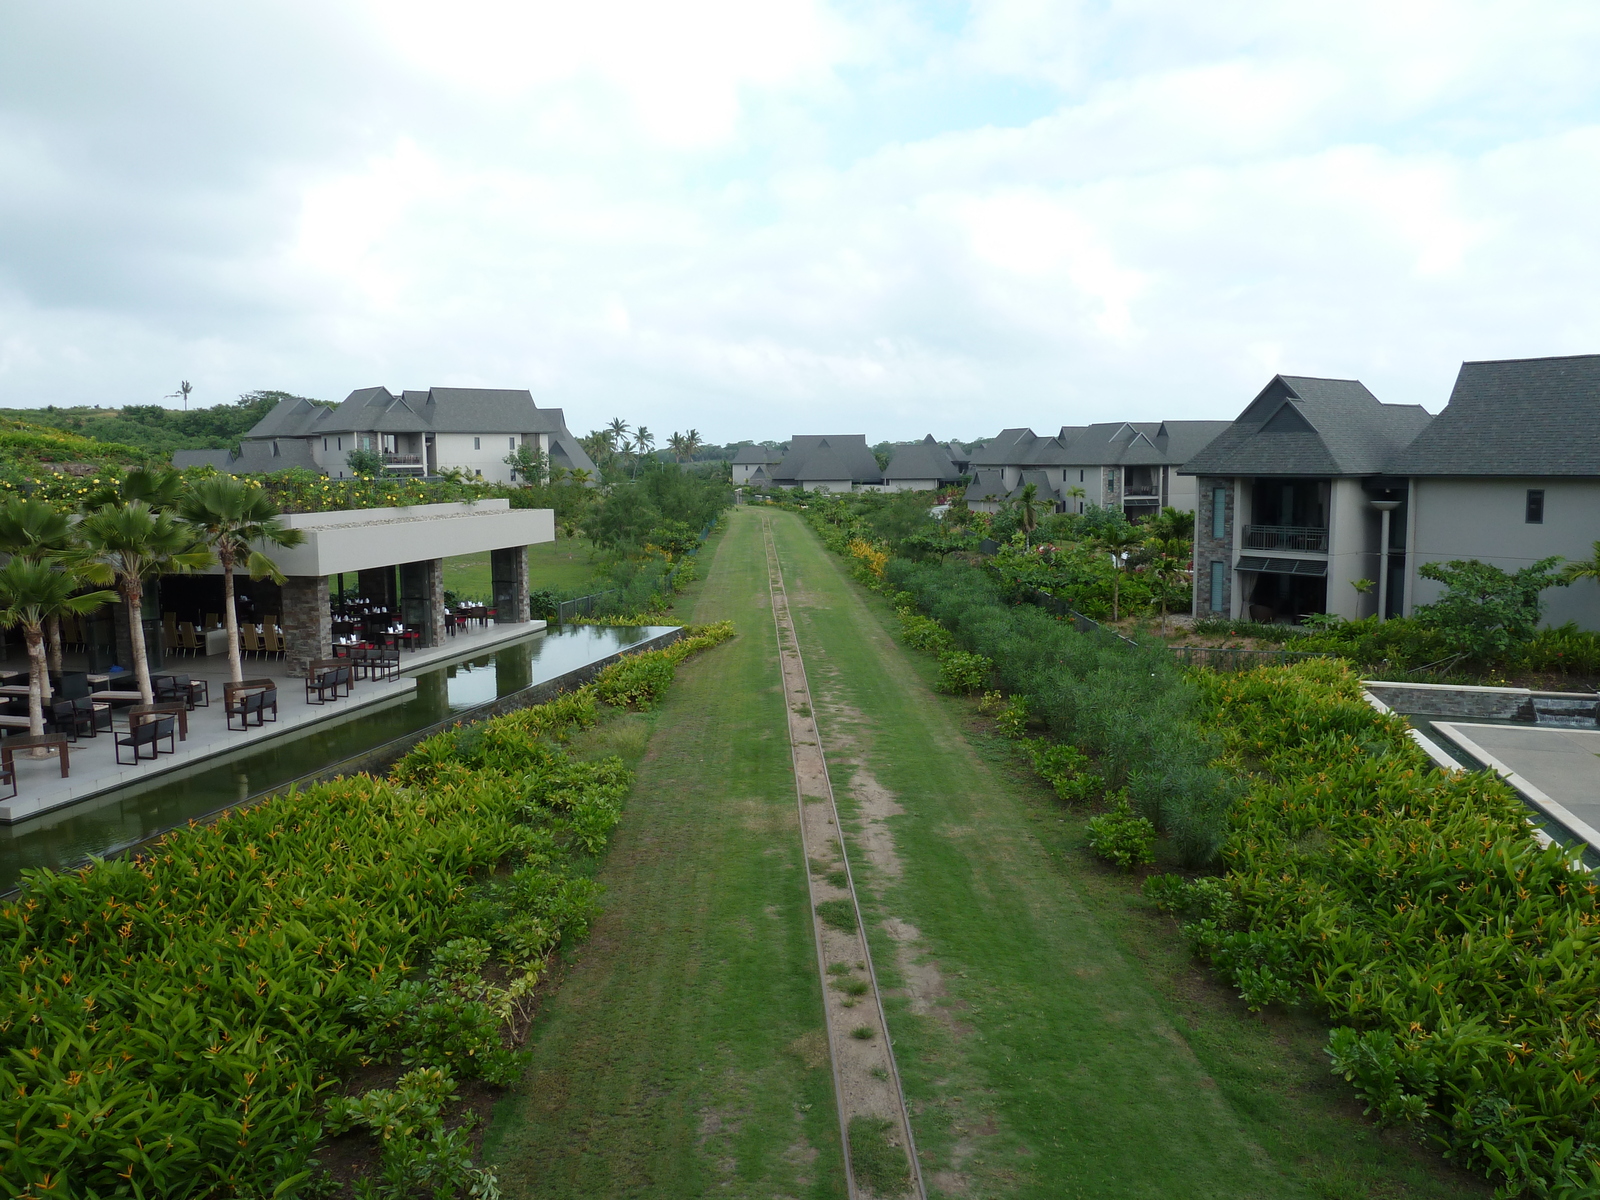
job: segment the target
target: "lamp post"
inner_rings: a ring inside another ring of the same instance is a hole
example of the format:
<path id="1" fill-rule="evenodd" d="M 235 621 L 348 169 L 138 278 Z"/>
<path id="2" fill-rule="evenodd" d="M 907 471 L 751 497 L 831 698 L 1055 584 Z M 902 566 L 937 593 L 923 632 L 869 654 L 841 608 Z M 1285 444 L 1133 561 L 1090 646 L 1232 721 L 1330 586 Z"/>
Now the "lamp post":
<path id="1" fill-rule="evenodd" d="M 1391 514 L 1400 505 L 1400 500 L 1371 500 L 1370 505 L 1381 513 L 1380 558 L 1378 589 L 1378 619 L 1380 623 L 1386 621 L 1387 611 Z"/>

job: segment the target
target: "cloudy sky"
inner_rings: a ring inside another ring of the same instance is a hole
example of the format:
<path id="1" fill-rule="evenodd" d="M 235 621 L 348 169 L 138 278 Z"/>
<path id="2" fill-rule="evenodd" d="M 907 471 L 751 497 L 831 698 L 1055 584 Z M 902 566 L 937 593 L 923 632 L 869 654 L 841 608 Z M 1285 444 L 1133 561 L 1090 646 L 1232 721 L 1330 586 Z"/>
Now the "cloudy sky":
<path id="1" fill-rule="evenodd" d="M 960 436 L 1117 418 L 1232 417 L 1275 371 L 1362 378 L 1384 400 L 1442 406 L 1461 359 L 1600 352 L 1600 3 L 1500 3 L 986 0 L 916 4 L 857 0 L 661 0 L 199 3 L 13 0 L 0 8 L 0 406 L 158 402 L 186 377 L 201 404 L 268 387 L 336 400 L 358 386 L 524 385 L 582 432 L 618 415 L 663 434 L 694 425 L 708 441 L 834 431 L 881 437 Z"/>

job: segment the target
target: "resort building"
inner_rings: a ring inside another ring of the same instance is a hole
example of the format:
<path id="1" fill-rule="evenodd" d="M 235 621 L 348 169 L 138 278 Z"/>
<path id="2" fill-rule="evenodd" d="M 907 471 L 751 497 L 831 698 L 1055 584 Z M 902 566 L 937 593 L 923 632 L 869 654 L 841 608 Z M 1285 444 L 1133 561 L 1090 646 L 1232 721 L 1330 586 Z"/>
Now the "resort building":
<path id="1" fill-rule="evenodd" d="M 223 451 L 177 452 L 174 466 L 211 465 L 234 474 L 270 473 L 291 468 L 309 469 L 335 478 L 351 477 L 347 454 L 357 449 L 382 453 L 388 473 L 430 476 L 452 467 L 493 482 L 516 483 L 516 471 L 503 460 L 524 446 L 544 454 L 551 468 L 588 472 L 592 482 L 598 482 L 598 469 L 566 426 L 562 409 L 539 409 L 527 390 L 438 387 L 395 394 L 380 386 L 353 391 L 342 404 L 331 407 L 300 398 L 282 401 L 243 437 L 237 456 Z"/>
<path id="2" fill-rule="evenodd" d="M 731 481 L 736 486 L 763 486 L 770 483 L 770 473 L 784 458 L 784 452 L 759 445 L 747 445 L 741 447 L 731 462 Z"/>
<path id="3" fill-rule="evenodd" d="M 923 441 L 899 446 L 894 449 L 889 464 L 883 471 L 884 491 L 932 491 L 958 482 L 963 474 L 952 459 L 949 447 L 940 444 L 929 434 Z"/>
<path id="4" fill-rule="evenodd" d="M 779 463 L 764 470 L 772 486 L 787 488 L 798 487 L 814 491 L 849 492 L 863 486 L 876 488 L 883 484 L 883 475 L 876 458 L 861 434 L 849 435 L 795 435 L 790 440 L 788 452 Z"/>

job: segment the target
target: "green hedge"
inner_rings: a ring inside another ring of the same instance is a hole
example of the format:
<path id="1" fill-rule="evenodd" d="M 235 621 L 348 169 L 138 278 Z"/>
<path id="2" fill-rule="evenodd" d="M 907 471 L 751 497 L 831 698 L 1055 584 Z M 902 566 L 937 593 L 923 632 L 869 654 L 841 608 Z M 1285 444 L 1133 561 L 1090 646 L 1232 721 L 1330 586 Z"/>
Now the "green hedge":
<path id="1" fill-rule="evenodd" d="M 581 866 L 605 845 L 630 780 L 617 759 L 585 764 L 569 759 L 559 745 L 571 730 L 595 723 L 605 696 L 658 696 L 677 661 L 732 634 L 725 624 L 609 667 L 596 684 L 543 705 L 437 735 L 416 746 L 384 780 L 357 775 L 284 795 L 216 822 L 168 834 L 143 857 L 97 862 L 74 873 L 28 872 L 19 899 L 0 907 L 0 1050 L 0 1195 L 172 1197 L 291 1194 L 307 1180 L 324 1129 L 323 1108 L 342 1074 L 399 1052 L 417 1070 L 397 1089 L 353 1107 L 341 1099 L 335 1127 L 373 1123 L 378 1111 L 405 1110 L 407 1136 L 383 1140 L 384 1167 L 394 1196 L 414 1187 L 493 1187 L 466 1159 L 463 1137 L 442 1127 L 436 1108 L 458 1078 L 480 1077 L 503 1085 L 520 1070 L 501 1033 L 550 950 L 585 931 L 597 893 Z M 503 988 L 481 972 L 492 955 L 511 976 Z"/>

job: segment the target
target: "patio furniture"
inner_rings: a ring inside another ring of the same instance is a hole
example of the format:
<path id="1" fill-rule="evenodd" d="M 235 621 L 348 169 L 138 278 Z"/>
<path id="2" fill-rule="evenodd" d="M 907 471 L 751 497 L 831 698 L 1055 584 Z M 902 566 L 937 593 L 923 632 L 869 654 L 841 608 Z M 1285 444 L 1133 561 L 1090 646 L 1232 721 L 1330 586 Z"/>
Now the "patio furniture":
<path id="1" fill-rule="evenodd" d="M 264 646 L 266 653 L 282 658 L 285 653 L 284 641 L 280 631 L 275 626 L 267 625 L 263 631 Z"/>
<path id="2" fill-rule="evenodd" d="M 367 652 L 366 663 L 369 678 L 375 680 L 381 677 L 388 682 L 397 678 L 401 663 L 399 652 L 392 649 L 374 647 Z"/>
<path id="3" fill-rule="evenodd" d="M 9 784 L 11 789 L 9 796 L 3 798 L 15 798 L 18 794 L 16 772 L 13 765 L 8 763 L 0 767 L 0 787 Z"/>
<path id="4" fill-rule="evenodd" d="M 354 680 L 353 667 L 338 660 L 318 660 L 309 664 L 306 677 L 306 703 L 322 704 L 330 698 L 338 699 L 341 687 L 345 695 L 351 694 Z"/>
<path id="5" fill-rule="evenodd" d="M 216 629 L 222 626 L 222 620 L 220 615 L 216 613 L 207 613 L 205 616 L 205 623 L 204 628 L 208 631 Z"/>
<path id="6" fill-rule="evenodd" d="M 262 650 L 260 639 L 254 626 L 246 625 L 240 628 L 240 635 L 242 643 L 242 650 L 244 654 L 260 654 Z"/>
<path id="7" fill-rule="evenodd" d="M 196 681 L 186 674 L 152 677 L 152 684 L 156 702 L 168 702 L 182 700 L 191 711 L 196 705 L 198 693 L 206 693 L 208 703 L 208 686 L 205 680 Z"/>
<path id="8" fill-rule="evenodd" d="M 176 717 L 160 716 L 151 721 L 142 723 L 131 728 L 129 733 L 115 739 L 115 750 L 116 760 L 119 765 L 134 765 L 142 759 L 144 746 L 150 747 L 150 760 L 155 760 L 160 753 L 159 740 L 168 739 L 172 742 L 170 753 L 175 753 L 176 745 L 174 730 Z M 131 763 L 121 759 L 121 751 L 125 748 L 131 748 L 135 754 Z"/>
<path id="9" fill-rule="evenodd" d="M 128 720 L 130 730 L 153 719 L 165 716 L 173 716 L 177 719 L 178 736 L 180 740 L 187 740 L 187 705 L 183 700 L 135 706 L 128 710 Z"/>
<path id="10" fill-rule="evenodd" d="M 76 742 L 81 728 L 85 736 L 94 736 L 94 713 L 83 714 L 77 708 L 73 699 L 52 701 L 45 710 L 44 717 L 46 731 L 52 733 L 64 733 L 70 741 Z"/>
<path id="11" fill-rule="evenodd" d="M 47 733 L 42 735 L 32 735 L 7 738 L 0 742 L 0 767 L 14 770 L 14 755 L 17 750 L 38 748 L 55 749 L 59 756 L 61 778 L 69 778 L 69 756 L 68 739 L 64 734 L 54 733 Z"/>
<path id="12" fill-rule="evenodd" d="M 201 652 L 201 645 L 194 626 L 191 622 L 181 622 L 178 627 L 179 633 L 179 648 L 191 654 L 197 654 Z"/>
<path id="13" fill-rule="evenodd" d="M 72 702 L 79 712 L 88 714 L 90 719 L 90 736 L 95 737 L 100 729 L 109 731 L 112 727 L 112 709 L 109 703 L 97 702 L 90 696 L 76 697 Z"/>
<path id="14" fill-rule="evenodd" d="M 224 684 L 225 711 L 228 729 L 233 729 L 232 720 L 237 717 L 242 720 L 239 732 L 249 728 L 252 716 L 257 726 L 265 725 L 266 713 L 270 710 L 274 723 L 278 717 L 276 682 L 269 679 L 256 679 Z"/>

